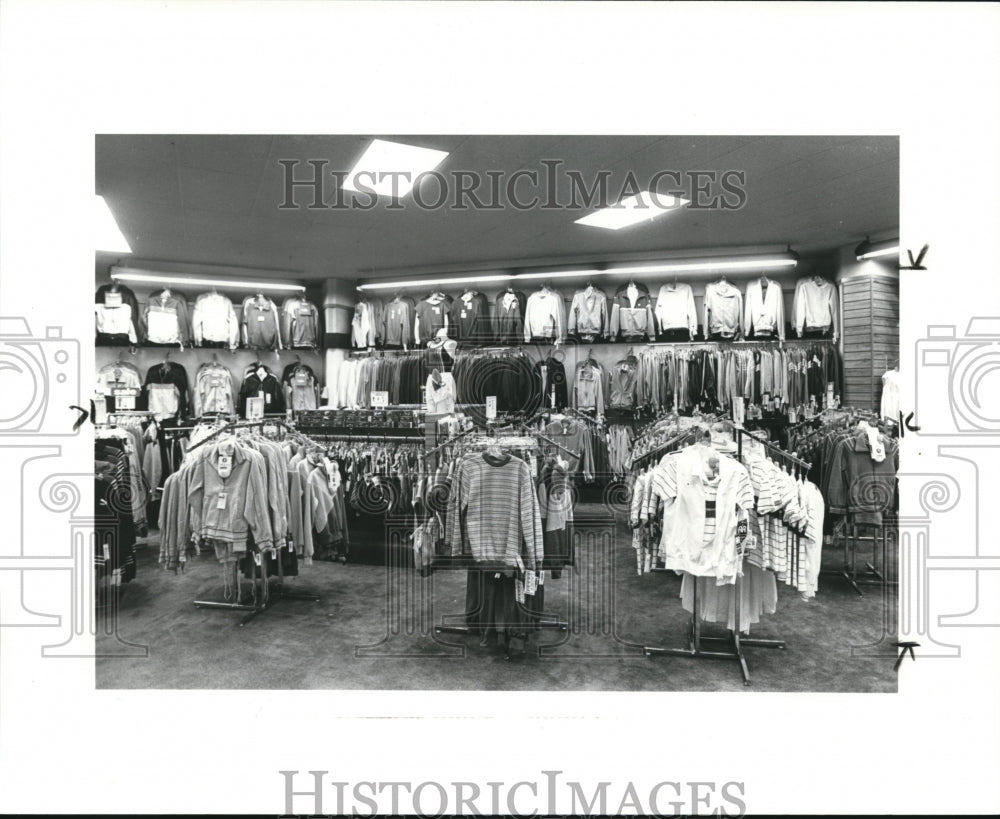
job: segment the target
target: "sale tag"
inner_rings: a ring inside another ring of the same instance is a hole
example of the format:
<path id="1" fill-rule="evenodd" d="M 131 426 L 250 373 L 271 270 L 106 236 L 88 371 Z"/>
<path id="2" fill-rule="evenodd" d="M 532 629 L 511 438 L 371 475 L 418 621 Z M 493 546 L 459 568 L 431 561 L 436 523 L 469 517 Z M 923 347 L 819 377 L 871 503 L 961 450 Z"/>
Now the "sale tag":
<path id="1" fill-rule="evenodd" d="M 227 492 L 223 492 L 219 494 L 217 501 L 217 509 L 222 510 L 226 509 L 227 503 Z M 220 469 L 222 466 L 222 458 L 220 458 Z"/>
<path id="2" fill-rule="evenodd" d="M 246 404 L 246 419 L 249 421 L 261 420 L 264 415 L 264 406 L 265 402 L 263 398 L 259 397 L 248 398 Z"/>
<path id="3" fill-rule="evenodd" d="M 256 320 L 259 322 L 264 322 L 265 320 L 265 316 L 261 315 L 257 315 Z"/>
<path id="4" fill-rule="evenodd" d="M 372 391 L 370 397 L 370 403 L 373 408 L 385 408 L 389 406 L 389 395 L 388 391 Z"/>
<path id="5" fill-rule="evenodd" d="M 497 396 L 486 396 L 486 416 L 487 420 L 492 420 L 496 418 L 497 412 Z"/>

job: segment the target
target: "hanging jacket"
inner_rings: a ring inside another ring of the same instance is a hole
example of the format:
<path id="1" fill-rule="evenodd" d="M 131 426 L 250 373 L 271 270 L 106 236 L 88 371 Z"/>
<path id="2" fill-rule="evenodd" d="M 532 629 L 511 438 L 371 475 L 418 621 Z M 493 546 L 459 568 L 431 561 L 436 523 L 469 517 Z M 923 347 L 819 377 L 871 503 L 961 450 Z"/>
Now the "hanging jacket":
<path id="1" fill-rule="evenodd" d="M 609 406 L 618 409 L 633 410 L 637 404 L 637 388 L 638 362 L 636 358 L 631 357 L 618 361 L 611 370 L 610 375 Z"/>
<path id="2" fill-rule="evenodd" d="M 537 362 L 533 365 L 534 377 L 534 382 L 541 391 L 541 402 L 538 406 L 548 409 L 553 408 L 552 404 L 553 390 L 555 398 L 554 408 L 560 410 L 568 406 L 568 383 L 563 362 L 550 356 Z"/>
<path id="3" fill-rule="evenodd" d="M 436 336 L 439 330 L 451 327 L 449 316 L 453 300 L 448 296 L 440 294 L 433 294 L 426 299 L 419 301 L 416 306 L 414 325 L 414 337 L 417 345 L 425 344 Z"/>
<path id="4" fill-rule="evenodd" d="M 108 306 L 102 303 L 95 303 L 96 335 L 96 340 L 105 343 L 125 343 L 136 344 L 138 340 L 133 313 L 131 306 L 124 302 L 116 306 Z"/>
<path id="5" fill-rule="evenodd" d="M 273 301 L 259 294 L 255 296 L 246 297 L 242 305 L 242 334 L 244 346 L 250 349 L 259 350 L 278 350 L 282 348 L 279 310 Z"/>
<path id="6" fill-rule="evenodd" d="M 656 301 L 655 316 L 661 333 L 673 330 L 683 329 L 688 330 L 692 338 L 696 335 L 698 322 L 696 307 L 692 288 L 688 285 L 683 283 L 661 285 Z"/>
<path id="7" fill-rule="evenodd" d="M 410 302 L 400 297 L 389 302 L 386 306 L 383 321 L 383 337 L 385 345 L 394 346 L 404 346 L 409 347 L 413 345 L 413 330 L 415 315 L 413 306 Z"/>
<path id="8" fill-rule="evenodd" d="M 639 283 L 631 282 L 618 288 L 613 299 L 611 319 L 611 337 L 634 341 L 648 338 L 654 341 L 656 332 L 651 298 L 647 287 Z"/>
<path id="9" fill-rule="evenodd" d="M 231 349 L 236 349 L 239 341 L 239 320 L 231 300 L 222 294 L 212 292 L 200 295 L 196 300 L 192 318 L 193 339 L 196 345 L 200 346 L 205 341 L 225 344 Z"/>
<path id="10" fill-rule="evenodd" d="M 192 337 L 191 319 L 186 298 L 182 294 L 166 289 L 161 289 L 151 293 L 140 318 L 140 336 L 150 343 L 190 346 Z"/>
<path id="11" fill-rule="evenodd" d="M 744 336 L 750 336 L 752 331 L 756 337 L 765 336 L 776 337 L 782 341 L 785 337 L 784 301 L 781 288 L 776 282 L 767 279 L 768 285 L 765 293 L 760 279 L 754 279 L 747 284 L 743 328 Z"/>
<path id="12" fill-rule="evenodd" d="M 253 369 L 248 368 L 248 372 L 244 379 L 240 392 L 238 402 L 238 412 L 241 417 L 246 417 L 246 407 L 248 398 L 264 396 L 265 401 L 264 414 L 284 413 L 286 408 L 284 397 L 284 393 L 276 376 L 264 367 L 259 365 Z"/>
<path id="13" fill-rule="evenodd" d="M 743 317 L 742 296 L 737 288 L 725 281 L 721 281 L 706 285 L 704 300 L 704 325 L 706 337 L 710 338 L 717 334 L 727 339 L 737 338 L 740 334 Z"/>
<path id="14" fill-rule="evenodd" d="M 352 323 L 352 346 L 358 348 L 373 347 L 376 339 L 374 311 L 371 304 L 367 301 L 360 301 L 355 305 Z"/>
<path id="15" fill-rule="evenodd" d="M 316 306 L 301 297 L 294 297 L 285 300 L 281 308 L 281 335 L 283 343 L 287 348 L 319 348 L 320 331 L 319 312 Z"/>
<path id="16" fill-rule="evenodd" d="M 605 293 L 599 289 L 589 286 L 584 290 L 579 291 L 574 294 L 570 309 L 567 328 L 569 333 L 578 337 L 589 343 L 599 337 L 610 337 L 610 323 L 607 307 L 607 299 Z"/>
<path id="17" fill-rule="evenodd" d="M 470 341 L 487 342 L 491 341 L 493 336 L 487 300 L 484 294 L 473 291 L 467 291 L 453 302 L 450 314 L 450 320 L 454 323 L 457 339 L 461 341 Z"/>
<path id="18" fill-rule="evenodd" d="M 520 343 L 524 330 L 524 318 L 527 299 L 524 293 L 508 289 L 497 294 L 494 307 L 494 324 L 497 343 L 501 345 L 511 345 Z"/>
<path id="19" fill-rule="evenodd" d="M 282 374 L 282 382 L 284 389 L 286 407 L 296 411 L 316 409 L 319 405 L 320 384 L 312 368 L 305 364 L 297 363 L 288 364 Z"/>
<path id="20" fill-rule="evenodd" d="M 145 376 L 144 385 L 147 407 L 158 421 L 170 417 L 187 418 L 189 410 L 189 389 L 187 373 L 183 366 L 174 362 L 166 361 L 149 368 Z"/>
<path id="21" fill-rule="evenodd" d="M 100 304 L 110 307 L 114 307 L 121 303 L 129 305 L 131 318 L 139 341 L 144 340 L 141 324 L 141 313 L 138 301 L 134 292 L 127 286 L 120 284 L 107 284 L 97 288 L 95 295 L 95 304 Z M 106 298 L 107 294 L 112 294 L 110 299 Z M 127 329 L 121 332 L 127 335 Z"/>
<path id="22" fill-rule="evenodd" d="M 574 408 L 586 410 L 594 409 L 598 415 L 604 415 L 604 390 L 603 386 L 604 374 L 602 369 L 591 360 L 586 360 L 577 366 L 571 398 L 571 403 Z"/>
<path id="23" fill-rule="evenodd" d="M 836 286 L 828 281 L 821 279 L 817 282 L 816 277 L 803 278 L 797 282 L 793 300 L 793 325 L 798 336 L 807 330 L 831 331 L 835 340 L 838 332 L 838 299 Z"/>
<path id="24" fill-rule="evenodd" d="M 207 362 L 199 368 L 195 379 L 194 400 L 194 412 L 196 417 L 216 413 L 224 413 L 230 415 L 235 413 L 235 393 L 233 377 L 229 369 L 219 363 Z"/>
<path id="25" fill-rule="evenodd" d="M 553 290 L 545 288 L 533 293 L 528 297 L 525 309 L 524 328 L 524 342 L 529 342 L 533 339 L 539 339 L 547 341 L 564 341 L 566 331 L 566 319 L 565 304 L 561 294 Z"/>

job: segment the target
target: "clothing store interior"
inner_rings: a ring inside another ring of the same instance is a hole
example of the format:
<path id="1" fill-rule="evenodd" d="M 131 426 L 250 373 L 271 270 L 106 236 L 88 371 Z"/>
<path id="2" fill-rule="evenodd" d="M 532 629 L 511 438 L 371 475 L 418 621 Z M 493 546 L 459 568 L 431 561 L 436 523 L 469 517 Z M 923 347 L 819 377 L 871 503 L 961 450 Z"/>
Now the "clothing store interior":
<path id="1" fill-rule="evenodd" d="M 95 679 L 99 688 L 895 692 L 898 513 L 899 366 L 899 150 L 895 136 L 414 136 L 98 135 L 95 186 L 107 230 L 96 253 L 95 384 L 88 423 L 95 433 L 94 602 L 100 622 Z"/>

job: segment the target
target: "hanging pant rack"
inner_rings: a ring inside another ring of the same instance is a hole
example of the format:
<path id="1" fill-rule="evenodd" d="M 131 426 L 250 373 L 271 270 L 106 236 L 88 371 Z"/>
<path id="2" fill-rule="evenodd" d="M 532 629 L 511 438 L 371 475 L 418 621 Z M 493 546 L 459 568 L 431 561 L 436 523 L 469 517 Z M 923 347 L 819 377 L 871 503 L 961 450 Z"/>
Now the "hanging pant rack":
<path id="1" fill-rule="evenodd" d="M 692 611 L 687 648 L 678 648 L 645 646 L 643 650 L 646 656 L 665 655 L 702 659 L 732 659 L 739 663 L 745 686 L 751 685 L 749 670 L 743 650 L 744 647 L 774 648 L 782 650 L 786 648 L 786 641 L 741 637 L 740 630 L 741 577 L 737 576 L 733 589 L 735 616 L 734 627 L 726 637 L 705 637 L 701 635 L 701 621 L 698 611 L 698 577 L 691 576 L 693 586 Z M 729 650 L 708 650 L 703 647 L 703 643 Z"/>
<path id="2" fill-rule="evenodd" d="M 860 597 L 864 596 L 860 586 L 897 586 L 897 581 L 888 577 L 884 574 L 891 566 L 890 557 L 889 534 L 893 527 L 884 520 L 882 524 L 868 523 L 859 523 L 851 518 L 846 518 L 838 524 L 839 536 L 843 538 L 843 563 L 842 568 L 822 571 L 819 575 L 827 577 L 835 576 L 844 578 Z M 859 576 L 857 565 L 857 548 L 859 542 L 870 542 L 872 546 L 872 561 L 865 561 L 863 575 Z M 860 534 L 865 529 L 871 530 L 871 535 Z M 875 564 L 877 556 L 879 566 Z M 835 530 L 835 539 L 838 534 Z"/>

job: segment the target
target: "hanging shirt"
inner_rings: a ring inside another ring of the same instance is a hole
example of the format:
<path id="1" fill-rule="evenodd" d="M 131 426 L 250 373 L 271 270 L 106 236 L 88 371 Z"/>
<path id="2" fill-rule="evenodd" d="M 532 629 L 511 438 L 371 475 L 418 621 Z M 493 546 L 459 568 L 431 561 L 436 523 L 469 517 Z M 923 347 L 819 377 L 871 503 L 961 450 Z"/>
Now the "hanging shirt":
<path id="1" fill-rule="evenodd" d="M 726 282 L 719 282 L 706 285 L 704 300 L 704 324 L 706 335 L 710 336 L 718 334 L 725 338 L 735 338 L 739 333 L 742 324 L 743 314 L 742 296 L 739 290 Z"/>
<path id="2" fill-rule="evenodd" d="M 797 283 L 793 300 L 793 324 L 797 335 L 801 336 L 805 330 L 832 331 L 835 339 L 838 331 L 838 299 L 836 286 L 830 282 L 822 279 L 817 281 L 815 277 L 800 279 Z"/>
<path id="3" fill-rule="evenodd" d="M 219 293 L 207 293 L 199 296 L 196 301 L 192 319 L 194 340 L 196 345 L 201 345 L 203 341 L 226 344 L 230 349 L 236 349 L 239 341 L 239 322 L 234 306 L 229 298 Z"/>
<path id="4" fill-rule="evenodd" d="M 108 306 L 104 304 L 95 304 L 96 333 L 114 336 L 127 336 L 129 342 L 133 344 L 138 343 L 138 338 L 133 320 L 132 307 L 126 303 L 115 306 Z"/>
<path id="5" fill-rule="evenodd" d="M 555 291 L 547 290 L 539 290 L 529 296 L 526 304 L 524 324 L 524 342 L 529 342 L 534 338 L 555 341 L 562 341 L 565 337 L 566 325 L 565 304 L 561 295 Z"/>
<path id="6" fill-rule="evenodd" d="M 757 336 L 773 336 L 784 341 L 785 335 L 784 301 L 781 288 L 777 283 L 768 280 L 766 292 L 760 279 L 754 279 L 747 284 L 743 329 L 745 337 L 753 333 Z"/>
<path id="7" fill-rule="evenodd" d="M 692 337 L 696 334 L 698 321 L 693 291 L 689 285 L 682 283 L 662 285 L 657 296 L 655 314 L 661 332 L 678 329 L 687 329 Z"/>

